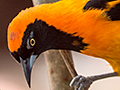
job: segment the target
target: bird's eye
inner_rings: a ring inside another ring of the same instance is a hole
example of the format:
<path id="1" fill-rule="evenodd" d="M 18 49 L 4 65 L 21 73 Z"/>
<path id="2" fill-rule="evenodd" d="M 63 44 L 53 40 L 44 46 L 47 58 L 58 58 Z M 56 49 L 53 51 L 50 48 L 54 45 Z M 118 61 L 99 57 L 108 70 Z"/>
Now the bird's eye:
<path id="1" fill-rule="evenodd" d="M 31 38 L 30 41 L 30 45 L 33 46 L 34 46 L 36 42 L 35 43 L 35 39 Z"/>

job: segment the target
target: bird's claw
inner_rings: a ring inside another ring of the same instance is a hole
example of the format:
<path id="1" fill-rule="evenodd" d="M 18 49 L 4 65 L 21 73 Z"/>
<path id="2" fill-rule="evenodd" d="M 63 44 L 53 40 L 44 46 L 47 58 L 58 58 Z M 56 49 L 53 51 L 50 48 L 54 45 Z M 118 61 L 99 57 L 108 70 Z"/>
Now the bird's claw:
<path id="1" fill-rule="evenodd" d="M 75 88 L 75 90 L 88 90 L 90 86 L 93 82 L 92 78 L 90 77 L 86 77 L 79 75 L 81 76 L 78 76 L 74 77 L 70 83 L 70 86 Z"/>

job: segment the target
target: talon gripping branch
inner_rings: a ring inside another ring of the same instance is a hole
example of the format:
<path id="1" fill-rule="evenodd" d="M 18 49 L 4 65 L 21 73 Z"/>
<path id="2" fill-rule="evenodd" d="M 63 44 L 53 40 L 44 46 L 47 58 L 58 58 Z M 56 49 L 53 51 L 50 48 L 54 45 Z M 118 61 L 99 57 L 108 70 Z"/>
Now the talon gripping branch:
<path id="1" fill-rule="evenodd" d="M 102 58 L 108 62 L 109 62 L 113 69 L 117 74 L 118 75 L 120 75 L 120 4 L 119 0 L 116 1 L 112 0 L 90 0 L 92 1 L 84 0 L 61 0 L 61 1 L 54 3 L 44 4 L 33 7 L 27 8 L 26 10 L 22 10 L 12 21 L 9 25 L 7 35 L 8 43 L 8 47 L 10 52 L 17 61 L 22 64 L 27 81 L 30 87 L 30 82 L 31 70 L 34 62 L 39 55 L 43 52 L 50 49 L 59 49 L 72 50 L 88 55 L 96 57 Z"/>

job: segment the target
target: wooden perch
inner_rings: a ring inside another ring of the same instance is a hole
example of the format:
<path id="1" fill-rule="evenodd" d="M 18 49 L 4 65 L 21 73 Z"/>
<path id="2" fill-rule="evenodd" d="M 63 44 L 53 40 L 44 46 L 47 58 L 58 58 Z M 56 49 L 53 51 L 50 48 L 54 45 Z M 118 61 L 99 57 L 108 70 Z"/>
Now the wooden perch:
<path id="1" fill-rule="evenodd" d="M 67 68 L 59 51 L 55 50 L 52 50 L 45 52 L 45 56 L 48 69 L 49 78 L 50 86 L 51 90 L 73 90 L 73 88 L 69 87 L 69 84 L 72 79 L 72 77 Z"/>
<path id="2" fill-rule="evenodd" d="M 67 50 L 59 50 L 61 56 L 64 61 L 64 62 L 66 65 L 66 66 L 70 73 L 72 77 L 73 78 L 78 75 L 74 67 L 73 61 L 71 55 L 70 56 L 71 52 Z"/>

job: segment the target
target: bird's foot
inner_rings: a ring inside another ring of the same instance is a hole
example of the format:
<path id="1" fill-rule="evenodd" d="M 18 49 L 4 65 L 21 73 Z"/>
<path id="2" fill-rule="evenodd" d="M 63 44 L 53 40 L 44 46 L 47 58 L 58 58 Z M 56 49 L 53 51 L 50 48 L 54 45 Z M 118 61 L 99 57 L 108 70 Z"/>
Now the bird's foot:
<path id="1" fill-rule="evenodd" d="M 86 77 L 80 75 L 73 78 L 71 82 L 70 81 L 70 86 L 75 88 L 75 90 L 88 90 L 90 86 L 94 81 L 106 78 L 116 76 L 118 76 L 118 73 L 117 72 L 113 72 L 111 73 L 110 73 L 98 75 Z"/>
<path id="2" fill-rule="evenodd" d="M 94 80 L 93 81 L 92 77 L 85 77 L 80 75 L 75 77 L 74 77 L 70 83 L 70 86 L 75 88 L 75 90 L 88 90 L 90 86 L 93 82 Z"/>

